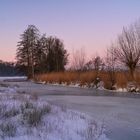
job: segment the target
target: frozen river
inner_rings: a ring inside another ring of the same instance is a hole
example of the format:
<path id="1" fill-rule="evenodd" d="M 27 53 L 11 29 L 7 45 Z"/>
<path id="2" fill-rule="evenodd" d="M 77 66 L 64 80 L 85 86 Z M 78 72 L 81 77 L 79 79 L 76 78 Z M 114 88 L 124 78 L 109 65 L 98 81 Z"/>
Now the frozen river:
<path id="1" fill-rule="evenodd" d="M 57 105 L 65 106 L 68 108 L 82 112 L 87 114 L 91 116 L 96 120 L 103 121 L 106 127 L 106 135 L 112 140 L 140 140 L 140 100 L 139 95 L 135 95 L 135 96 L 132 95 L 127 93 L 120 93 L 119 95 L 115 95 L 118 93 L 106 91 L 100 91 L 92 89 L 71 88 L 71 87 L 56 86 L 50 85 L 37 84 L 30 82 L 8 82 L 6 83 L 10 85 L 16 87 L 18 92 L 21 93 L 37 94 L 41 98 L 45 99 L 50 102 Z M 128 94 L 128 97 L 123 97 L 127 95 L 125 94 Z"/>

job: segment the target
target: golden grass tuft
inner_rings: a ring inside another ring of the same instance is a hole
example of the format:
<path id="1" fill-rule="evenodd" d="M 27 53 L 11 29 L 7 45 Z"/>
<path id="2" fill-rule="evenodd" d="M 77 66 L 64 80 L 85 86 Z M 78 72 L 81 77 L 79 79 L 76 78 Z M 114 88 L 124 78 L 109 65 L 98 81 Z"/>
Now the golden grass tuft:
<path id="1" fill-rule="evenodd" d="M 127 77 L 129 76 L 127 76 L 128 74 L 124 72 L 116 72 L 115 76 L 116 80 L 116 83 L 117 87 L 122 88 L 126 88 L 127 87 L 128 79 Z"/>

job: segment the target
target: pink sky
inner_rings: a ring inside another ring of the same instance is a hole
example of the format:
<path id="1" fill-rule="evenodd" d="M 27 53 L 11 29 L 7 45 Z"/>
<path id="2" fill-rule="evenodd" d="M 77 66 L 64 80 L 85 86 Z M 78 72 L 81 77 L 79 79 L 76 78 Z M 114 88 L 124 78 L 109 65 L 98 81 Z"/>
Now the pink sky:
<path id="1" fill-rule="evenodd" d="M 42 33 L 46 33 L 47 36 L 54 35 L 58 37 L 64 41 L 65 46 L 69 53 L 71 53 L 73 49 L 79 49 L 84 47 L 87 53 L 88 58 L 97 54 L 104 56 L 106 48 L 110 45 L 110 42 L 115 40 L 117 36 L 121 31 L 123 26 L 127 26 L 139 18 L 140 14 L 140 10 L 139 5 L 140 5 L 140 1 L 136 0 L 116 0 L 118 1 L 110 0 L 106 1 L 98 0 L 68 0 L 70 1 L 63 0 L 57 1 L 59 0 L 47 0 L 43 1 L 33 0 L 25 0 L 21 1 L 17 0 L 2 0 L 0 3 L 0 20 L 1 18 L 0 27 L 0 59 L 8 61 L 15 61 L 16 48 L 17 42 L 20 41 L 19 38 L 20 34 L 27 28 L 27 25 L 32 24 L 36 25 Z"/>

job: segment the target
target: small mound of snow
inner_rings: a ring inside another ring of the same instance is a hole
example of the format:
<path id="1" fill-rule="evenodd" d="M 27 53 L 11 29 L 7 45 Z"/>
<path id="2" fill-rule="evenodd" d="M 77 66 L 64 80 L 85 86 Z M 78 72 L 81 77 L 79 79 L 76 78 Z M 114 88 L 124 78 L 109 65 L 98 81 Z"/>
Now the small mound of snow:
<path id="1" fill-rule="evenodd" d="M 127 92 L 127 89 L 125 88 L 119 88 L 115 91 L 120 92 Z"/>

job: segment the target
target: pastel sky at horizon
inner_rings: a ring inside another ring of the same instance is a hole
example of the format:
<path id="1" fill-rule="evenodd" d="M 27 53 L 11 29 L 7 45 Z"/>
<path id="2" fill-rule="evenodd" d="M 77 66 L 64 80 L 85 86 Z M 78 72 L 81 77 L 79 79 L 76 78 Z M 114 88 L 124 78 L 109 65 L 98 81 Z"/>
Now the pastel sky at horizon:
<path id="1" fill-rule="evenodd" d="M 78 49 L 83 48 L 86 52 L 88 57 L 98 54 L 103 56 L 107 47 L 109 46 L 111 41 L 115 40 L 117 36 L 122 30 L 123 26 L 127 26 L 135 21 L 140 18 L 140 0 L 0 0 L 0 59 L 7 61 L 15 61 L 16 47 L 18 40 L 19 42 L 20 34 L 26 29 L 28 25 L 33 24 L 39 29 L 42 34 L 46 33 L 47 36 L 51 35 L 56 36 L 64 41 L 65 46 L 69 53 L 71 53 L 73 49 Z"/>

